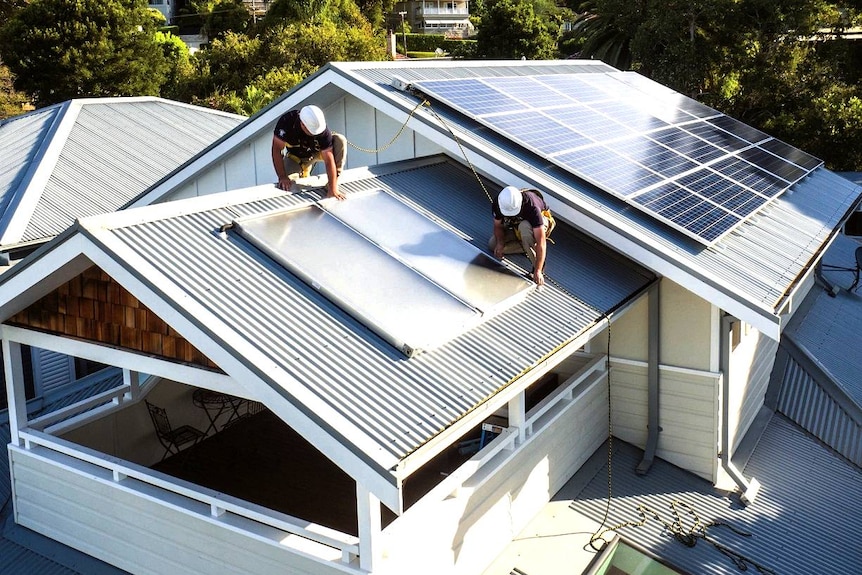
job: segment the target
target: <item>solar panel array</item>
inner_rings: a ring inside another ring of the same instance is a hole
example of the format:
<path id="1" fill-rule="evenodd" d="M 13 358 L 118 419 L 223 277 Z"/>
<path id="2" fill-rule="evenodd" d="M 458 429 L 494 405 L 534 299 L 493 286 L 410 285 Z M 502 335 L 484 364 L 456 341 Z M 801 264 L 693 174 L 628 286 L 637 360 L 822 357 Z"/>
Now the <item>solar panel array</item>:
<path id="1" fill-rule="evenodd" d="M 615 72 L 429 80 L 413 83 L 414 88 L 472 118 L 600 188 L 624 200 L 704 244 L 711 245 L 823 163 L 819 159 L 633 72 Z"/>

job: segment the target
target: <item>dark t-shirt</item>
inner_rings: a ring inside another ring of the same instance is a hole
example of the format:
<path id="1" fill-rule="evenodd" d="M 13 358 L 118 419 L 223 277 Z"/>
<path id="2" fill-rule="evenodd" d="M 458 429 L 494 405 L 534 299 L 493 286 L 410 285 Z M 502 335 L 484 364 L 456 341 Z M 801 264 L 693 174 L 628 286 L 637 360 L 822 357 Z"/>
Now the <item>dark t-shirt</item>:
<path id="1" fill-rule="evenodd" d="M 311 136 L 305 133 L 302 128 L 298 110 L 291 110 L 280 117 L 275 126 L 274 135 L 285 142 L 289 148 L 289 152 L 301 158 L 308 158 L 323 150 L 331 148 L 333 144 L 332 133 L 328 127 L 320 134 L 316 136 Z"/>
<path id="2" fill-rule="evenodd" d="M 541 212 L 548 209 L 546 202 L 535 193 L 528 191 L 522 191 L 523 200 L 520 212 L 515 216 L 503 216 L 500 211 L 498 199 L 494 198 L 492 209 L 494 219 L 499 220 L 503 220 L 505 226 L 509 226 L 516 227 L 521 220 L 527 220 L 533 228 L 540 227 L 544 225 L 543 217 Z"/>

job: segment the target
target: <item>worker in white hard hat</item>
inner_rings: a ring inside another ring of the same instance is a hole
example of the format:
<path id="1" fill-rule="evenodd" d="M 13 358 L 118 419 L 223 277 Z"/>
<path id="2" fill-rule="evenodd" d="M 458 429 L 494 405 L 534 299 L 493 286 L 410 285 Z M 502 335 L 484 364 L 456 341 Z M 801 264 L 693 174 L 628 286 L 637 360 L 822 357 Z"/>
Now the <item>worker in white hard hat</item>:
<path id="1" fill-rule="evenodd" d="M 274 129 L 272 145 L 272 161 L 278 180 L 277 187 L 283 190 L 290 190 L 293 178 L 309 176 L 314 163 L 320 161 L 324 163 L 327 176 L 327 196 L 341 199 L 345 197 L 338 189 L 338 178 L 343 167 L 346 141 L 343 135 L 334 133 L 327 127 L 325 117 L 319 106 L 307 105 L 298 110 L 291 110 L 280 117 Z"/>
<path id="2" fill-rule="evenodd" d="M 544 277 L 543 273 L 546 257 L 547 237 L 549 220 L 542 212 L 551 213 L 539 190 L 521 189 L 514 186 L 505 186 L 494 201 L 492 211 L 494 223 L 492 236 L 489 241 L 489 248 L 497 259 L 501 259 L 504 254 L 524 253 L 533 265 L 532 278 L 539 286 L 544 285 Z"/>

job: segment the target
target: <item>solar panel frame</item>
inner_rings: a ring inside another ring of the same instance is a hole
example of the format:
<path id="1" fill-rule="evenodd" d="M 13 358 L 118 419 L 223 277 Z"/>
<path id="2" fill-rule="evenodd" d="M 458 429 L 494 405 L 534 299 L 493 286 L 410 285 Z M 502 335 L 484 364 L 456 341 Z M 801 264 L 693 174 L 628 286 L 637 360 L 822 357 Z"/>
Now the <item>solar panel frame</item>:
<path id="1" fill-rule="evenodd" d="M 413 86 L 600 188 L 624 200 L 709 247 L 820 164 L 819 160 L 754 128 L 632 72 L 546 74 L 463 79 L 423 80 Z M 502 101 L 491 105 L 485 101 L 498 92 Z M 512 109 L 512 100 L 522 103 L 520 109 Z M 463 84 L 465 94 L 458 93 Z"/>

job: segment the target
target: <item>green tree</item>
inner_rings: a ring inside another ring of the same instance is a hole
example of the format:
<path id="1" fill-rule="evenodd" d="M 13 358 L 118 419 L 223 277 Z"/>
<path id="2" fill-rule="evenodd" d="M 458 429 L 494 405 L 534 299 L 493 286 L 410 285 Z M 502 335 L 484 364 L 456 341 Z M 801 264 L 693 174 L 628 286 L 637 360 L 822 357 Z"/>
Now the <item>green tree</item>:
<path id="1" fill-rule="evenodd" d="M 33 95 L 36 104 L 40 106 L 79 97 L 102 96 L 158 95 L 167 69 L 164 54 L 155 39 L 155 21 L 149 13 L 145 0 L 35 0 L 19 11 L 0 29 L 0 55 L 15 77 L 15 87 Z"/>
<path id="2" fill-rule="evenodd" d="M 212 7 L 211 12 L 207 15 L 203 29 L 203 34 L 210 40 L 221 37 L 228 31 L 235 32 L 245 32 L 248 28 L 251 21 L 251 15 L 241 0 L 219 0 Z"/>
<path id="3" fill-rule="evenodd" d="M 536 15 L 532 3 L 527 0 L 488 0 L 482 13 L 477 35 L 475 48 L 477 57 L 484 58 L 511 59 L 515 58 L 538 59 L 548 59 L 556 57 L 556 38 L 558 29 L 545 19 Z"/>
<path id="4" fill-rule="evenodd" d="M 167 64 L 167 69 L 165 81 L 161 87 L 161 93 L 163 97 L 182 100 L 184 96 L 184 87 L 195 74 L 195 69 L 192 63 L 188 46 L 178 37 L 170 33 L 156 32 L 154 37 L 156 42 L 161 48 Z"/>
<path id="5" fill-rule="evenodd" d="M 19 115 L 25 111 L 24 107 L 28 102 L 26 95 L 13 89 L 11 74 L 6 66 L 0 65 L 0 119 L 6 118 Z"/>

